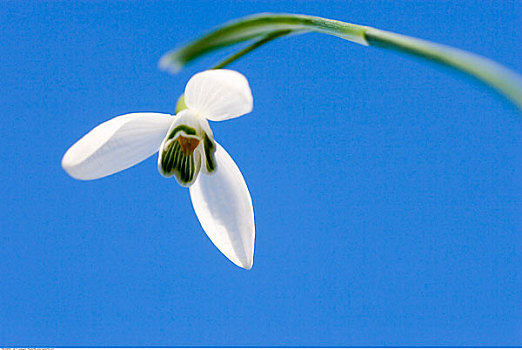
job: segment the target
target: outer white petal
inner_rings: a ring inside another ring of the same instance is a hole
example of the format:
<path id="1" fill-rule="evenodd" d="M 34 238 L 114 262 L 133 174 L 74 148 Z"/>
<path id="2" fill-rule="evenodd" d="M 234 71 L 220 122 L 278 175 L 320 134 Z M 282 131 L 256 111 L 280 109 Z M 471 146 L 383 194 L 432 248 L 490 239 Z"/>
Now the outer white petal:
<path id="1" fill-rule="evenodd" d="M 68 174 L 77 179 L 84 180 L 91 180 L 110 175 L 130 167 L 144 160 L 156 152 L 175 117 L 168 114 L 152 113 L 132 113 L 116 117 L 96 127 L 69 148 L 62 160 L 62 167 Z"/>
<path id="2" fill-rule="evenodd" d="M 246 269 L 251 269 L 253 261 L 255 233 L 254 216 L 251 196 L 240 170 L 228 154 L 218 143 L 215 155 L 217 164 L 217 171 L 210 175 L 201 172 L 195 183 L 190 187 L 190 191 L 193 207 L 204 230 L 216 247 L 235 264 Z"/>
<path id="3" fill-rule="evenodd" d="M 208 70 L 197 74 L 192 77 L 186 85 L 184 98 L 186 106 L 208 119 L 214 121 L 220 121 L 241 116 L 252 111 L 253 105 L 253 97 L 247 80 L 241 73 L 231 70 L 219 69 L 217 70 Z"/>

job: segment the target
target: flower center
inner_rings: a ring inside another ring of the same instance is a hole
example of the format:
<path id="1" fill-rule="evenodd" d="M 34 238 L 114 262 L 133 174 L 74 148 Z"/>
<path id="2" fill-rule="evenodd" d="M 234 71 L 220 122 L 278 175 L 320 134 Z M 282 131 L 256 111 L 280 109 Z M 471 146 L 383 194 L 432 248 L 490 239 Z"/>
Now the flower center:
<path id="1" fill-rule="evenodd" d="M 196 138 L 192 138 L 181 136 L 179 136 L 177 140 L 180 146 L 181 150 L 185 156 L 191 156 L 194 151 L 199 144 L 200 140 Z"/>
<path id="2" fill-rule="evenodd" d="M 196 150 L 201 141 L 199 137 L 184 130 L 175 134 L 172 139 L 166 139 L 160 151 L 159 164 L 159 169 L 162 175 L 169 177 L 173 175 L 182 186 L 190 186 L 195 180 L 200 168 L 201 160 L 201 152 Z M 191 128 L 185 127 L 190 131 Z"/>
<path id="3" fill-rule="evenodd" d="M 174 177 L 180 185 L 187 187 L 193 184 L 201 170 L 207 174 L 215 173 L 217 165 L 214 156 L 216 146 L 208 122 L 189 110 L 179 112 L 176 120 L 171 126 L 159 149 L 158 165 L 158 169 L 161 174 L 166 177 Z"/>

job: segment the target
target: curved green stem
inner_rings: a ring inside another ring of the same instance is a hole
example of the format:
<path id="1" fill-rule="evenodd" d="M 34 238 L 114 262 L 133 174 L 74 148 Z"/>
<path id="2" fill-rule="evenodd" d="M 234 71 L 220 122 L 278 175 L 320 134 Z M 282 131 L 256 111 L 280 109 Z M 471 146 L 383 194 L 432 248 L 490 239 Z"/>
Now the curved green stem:
<path id="1" fill-rule="evenodd" d="M 509 99 L 522 110 L 522 77 L 513 71 L 487 58 L 458 49 L 434 43 L 428 41 L 371 28 L 365 33 L 365 37 L 370 45 L 394 50 L 410 54 L 445 65 L 467 74 L 490 86 Z"/>
<path id="2" fill-rule="evenodd" d="M 522 110 L 522 77 L 515 72 L 489 59 L 458 49 L 366 26 L 357 25 L 313 16 L 286 14 L 259 14 L 228 23 L 218 29 L 179 49 L 167 53 L 160 59 L 160 67 L 173 71 L 177 71 L 191 61 L 209 52 L 235 44 L 254 39 L 262 39 L 227 59 L 218 66 L 223 67 L 271 40 L 265 40 L 273 35 L 277 37 L 289 34 L 299 34 L 307 32 L 317 32 L 335 36 L 363 45 L 372 46 L 403 52 L 450 67 L 473 77 L 486 84 L 505 96 Z"/>
<path id="3" fill-rule="evenodd" d="M 219 69 L 223 68 L 229 64 L 245 55 L 259 47 L 279 37 L 285 36 L 291 32 L 287 30 L 275 32 L 266 36 L 260 40 L 255 42 L 242 50 L 234 54 L 218 64 L 210 69 Z"/>
<path id="4" fill-rule="evenodd" d="M 191 61 L 209 52 L 252 39 L 258 39 L 272 33 L 280 31 L 288 31 L 288 33 L 313 31 L 338 36 L 348 40 L 367 45 L 364 35 L 364 30 L 370 27 L 354 25 L 338 21 L 311 16 L 288 14 L 277 14 L 266 13 L 245 17 L 239 20 L 226 23 L 221 27 L 194 41 L 179 49 L 170 51 L 162 56 L 159 63 L 160 67 L 170 71 L 175 72 Z"/>

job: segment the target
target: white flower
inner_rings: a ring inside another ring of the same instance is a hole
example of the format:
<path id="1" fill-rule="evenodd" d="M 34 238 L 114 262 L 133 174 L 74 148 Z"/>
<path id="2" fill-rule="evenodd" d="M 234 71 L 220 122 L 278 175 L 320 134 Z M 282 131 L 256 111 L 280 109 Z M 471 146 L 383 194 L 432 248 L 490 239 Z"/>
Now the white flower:
<path id="1" fill-rule="evenodd" d="M 220 251 L 234 263 L 242 268 L 251 269 L 253 261 L 255 230 L 253 209 L 250 194 L 240 170 L 226 151 L 215 141 L 207 120 L 220 121 L 241 116 L 252 111 L 253 99 L 248 82 L 242 74 L 229 70 L 209 70 L 194 75 L 186 85 L 184 97 L 187 108 L 176 115 L 153 113 L 132 113 L 119 116 L 99 125 L 74 144 L 65 154 L 62 160 L 62 167 L 72 177 L 82 180 L 91 180 L 107 176 L 128 168 L 148 158 L 159 150 L 158 169 L 164 177 L 174 176 L 181 185 L 189 187 L 192 203 L 197 216 L 205 232 Z"/>

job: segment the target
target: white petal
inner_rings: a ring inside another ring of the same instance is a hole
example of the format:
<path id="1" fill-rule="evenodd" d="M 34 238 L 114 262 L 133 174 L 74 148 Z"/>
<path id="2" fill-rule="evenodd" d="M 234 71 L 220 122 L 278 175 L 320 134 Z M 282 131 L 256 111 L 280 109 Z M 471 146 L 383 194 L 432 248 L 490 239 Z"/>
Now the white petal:
<path id="1" fill-rule="evenodd" d="M 130 167 L 144 160 L 157 152 L 161 143 L 175 117 L 168 114 L 152 113 L 131 113 L 119 116 L 103 123 L 96 127 L 69 148 L 62 160 L 62 167 L 72 177 L 82 180 L 91 180 L 110 175 Z"/>
<path id="2" fill-rule="evenodd" d="M 216 247 L 235 264 L 246 269 L 251 269 L 253 262 L 255 231 L 253 207 L 250 194 L 241 172 L 230 156 L 218 143 L 215 155 L 217 164 L 217 169 L 215 173 L 208 175 L 201 172 L 195 183 L 190 187 L 190 191 L 193 207 L 204 230 Z"/>
<path id="3" fill-rule="evenodd" d="M 187 84 L 184 97 L 186 106 L 208 119 L 214 121 L 220 121 L 241 116 L 252 111 L 253 105 L 253 97 L 247 80 L 241 73 L 230 70 L 219 69 L 217 70 L 208 70 L 197 74 L 192 77 Z"/>

